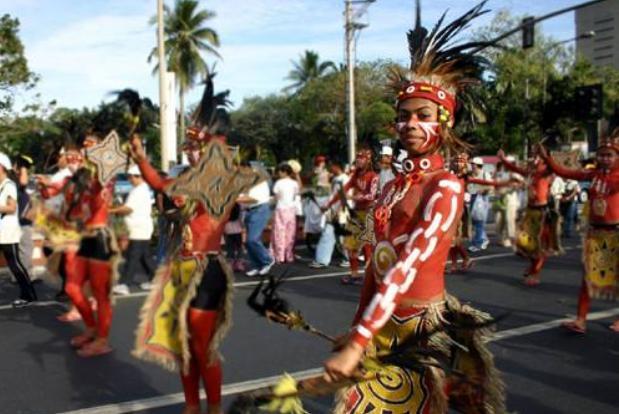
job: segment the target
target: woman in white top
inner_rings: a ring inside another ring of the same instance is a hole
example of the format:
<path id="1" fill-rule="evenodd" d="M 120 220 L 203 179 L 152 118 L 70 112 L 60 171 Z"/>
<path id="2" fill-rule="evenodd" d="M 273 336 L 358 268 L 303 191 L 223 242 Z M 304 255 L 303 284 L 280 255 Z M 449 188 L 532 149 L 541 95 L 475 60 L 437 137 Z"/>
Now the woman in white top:
<path id="1" fill-rule="evenodd" d="M 0 152 L 0 247 L 9 268 L 15 277 L 19 285 L 20 291 L 20 298 L 13 302 L 13 307 L 22 307 L 38 299 L 26 268 L 20 259 L 19 254 L 19 243 L 21 235 L 18 216 L 17 195 L 17 188 L 15 182 L 9 178 L 9 174 L 12 170 L 12 166 L 10 160 L 6 154 Z"/>
<path id="2" fill-rule="evenodd" d="M 299 185 L 292 177 L 294 173 L 291 167 L 286 162 L 278 166 L 277 171 L 278 179 L 273 188 L 273 192 L 276 204 L 271 235 L 271 247 L 274 259 L 277 263 L 294 262 L 294 255 L 293 251 L 294 247 L 296 231 L 296 207 L 295 200 L 299 193 Z"/>

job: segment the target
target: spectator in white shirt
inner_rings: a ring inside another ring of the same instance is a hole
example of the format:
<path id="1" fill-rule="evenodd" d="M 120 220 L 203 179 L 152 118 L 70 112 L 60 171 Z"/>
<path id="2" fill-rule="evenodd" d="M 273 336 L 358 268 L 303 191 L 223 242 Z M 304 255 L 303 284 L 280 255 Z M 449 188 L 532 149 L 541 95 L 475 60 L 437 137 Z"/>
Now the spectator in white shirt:
<path id="1" fill-rule="evenodd" d="M 276 263 L 294 262 L 294 247 L 296 232 L 296 198 L 299 194 L 299 186 L 296 180 L 292 179 L 293 173 L 292 168 L 287 163 L 282 163 L 278 167 L 276 172 L 279 177 L 273 188 L 273 192 L 276 204 L 271 235 L 271 248 Z"/>
<path id="2" fill-rule="evenodd" d="M 128 169 L 128 176 L 133 188 L 129 193 L 124 205 L 110 209 L 110 213 L 114 214 L 123 215 L 129 234 L 129 244 L 125 253 L 125 267 L 120 283 L 114 287 L 114 292 L 121 295 L 129 294 L 128 284 L 135 283 L 134 276 L 139 273 L 140 267 L 148 277 L 148 281 L 140 284 L 141 289 L 146 290 L 150 289 L 155 267 L 150 248 L 150 242 L 153 231 L 153 224 L 151 216 L 152 208 L 152 201 L 149 187 L 143 179 L 138 167 L 134 165 Z"/>
<path id="3" fill-rule="evenodd" d="M 13 302 L 13 307 L 22 307 L 27 305 L 32 302 L 37 300 L 37 296 L 26 268 L 20 259 L 18 246 L 21 236 L 21 232 L 18 218 L 17 189 L 15 182 L 8 177 L 12 170 L 12 166 L 9 158 L 5 153 L 0 153 L 0 249 L 4 256 L 10 270 L 18 282 L 20 290 L 20 298 Z"/>
<path id="4" fill-rule="evenodd" d="M 386 184 L 395 178 L 392 167 L 393 149 L 389 146 L 383 146 L 381 150 L 380 157 L 380 162 L 379 185 L 379 194 L 381 193 Z"/>

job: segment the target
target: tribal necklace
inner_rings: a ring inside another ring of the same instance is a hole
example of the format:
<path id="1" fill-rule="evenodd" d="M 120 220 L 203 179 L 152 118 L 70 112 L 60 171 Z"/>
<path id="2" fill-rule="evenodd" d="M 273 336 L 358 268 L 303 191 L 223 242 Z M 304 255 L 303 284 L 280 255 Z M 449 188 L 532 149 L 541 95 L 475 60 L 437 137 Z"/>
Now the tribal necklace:
<path id="1" fill-rule="evenodd" d="M 424 175 L 430 172 L 443 168 L 444 163 L 441 155 L 436 154 L 420 157 L 413 159 L 407 159 L 402 162 L 402 166 L 403 172 L 398 174 L 385 197 L 382 199 L 381 204 L 374 209 L 374 233 L 383 237 L 387 226 L 391 218 L 393 207 L 405 197 L 412 185 L 419 183 Z"/>

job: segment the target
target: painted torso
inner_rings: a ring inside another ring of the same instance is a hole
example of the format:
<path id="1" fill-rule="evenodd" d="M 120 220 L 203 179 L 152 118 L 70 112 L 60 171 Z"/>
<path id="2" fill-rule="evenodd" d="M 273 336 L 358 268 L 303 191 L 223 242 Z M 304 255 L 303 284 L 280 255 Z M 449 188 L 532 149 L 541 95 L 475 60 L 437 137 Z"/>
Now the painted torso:
<path id="1" fill-rule="evenodd" d="M 619 167 L 607 172 L 600 170 L 596 170 L 592 180 L 589 192 L 590 207 L 589 210 L 589 219 L 592 224 L 619 224 Z"/>
<path id="2" fill-rule="evenodd" d="M 531 206 L 542 206 L 548 204 L 551 184 L 553 180 L 553 175 L 545 173 L 535 172 L 528 177 L 528 204 Z"/>

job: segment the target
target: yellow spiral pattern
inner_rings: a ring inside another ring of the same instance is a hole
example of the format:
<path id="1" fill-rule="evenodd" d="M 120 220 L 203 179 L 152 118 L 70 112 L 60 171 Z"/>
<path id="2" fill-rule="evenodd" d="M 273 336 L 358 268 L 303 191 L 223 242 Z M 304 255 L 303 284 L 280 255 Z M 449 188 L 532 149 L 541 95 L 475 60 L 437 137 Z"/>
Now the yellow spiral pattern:
<path id="1" fill-rule="evenodd" d="M 373 262 L 375 273 L 379 276 L 383 276 L 393 267 L 396 262 L 398 258 L 397 254 L 394 248 L 389 241 L 380 241 L 376 246 L 374 250 L 373 257 Z"/>

